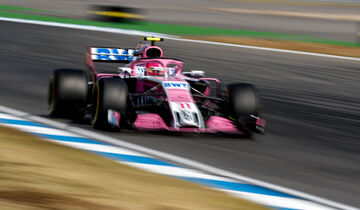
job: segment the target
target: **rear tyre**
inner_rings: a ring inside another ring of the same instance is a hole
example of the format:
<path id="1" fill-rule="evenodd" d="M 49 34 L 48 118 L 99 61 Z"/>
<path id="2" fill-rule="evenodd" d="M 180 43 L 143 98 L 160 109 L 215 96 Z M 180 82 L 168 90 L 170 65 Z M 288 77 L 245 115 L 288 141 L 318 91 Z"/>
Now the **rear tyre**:
<path id="1" fill-rule="evenodd" d="M 128 90 L 126 83 L 122 79 L 108 78 L 100 79 L 96 82 L 92 98 L 91 121 L 92 125 L 95 129 L 108 130 L 118 129 L 111 125 L 108 120 L 108 110 L 110 109 L 119 112 L 123 117 L 127 108 Z"/>
<path id="2" fill-rule="evenodd" d="M 49 112 L 50 116 L 55 117 L 69 118 L 75 120 L 82 119 L 84 116 L 87 101 L 88 93 L 88 78 L 87 73 L 81 70 L 67 69 L 56 69 L 51 76 L 49 85 L 48 94 L 48 100 Z"/>

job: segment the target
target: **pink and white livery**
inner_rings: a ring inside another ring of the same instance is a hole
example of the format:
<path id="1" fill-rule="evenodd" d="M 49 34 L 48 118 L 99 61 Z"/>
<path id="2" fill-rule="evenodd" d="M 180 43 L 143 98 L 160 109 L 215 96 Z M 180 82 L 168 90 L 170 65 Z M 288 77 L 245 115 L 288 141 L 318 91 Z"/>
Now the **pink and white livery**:
<path id="1" fill-rule="evenodd" d="M 72 69 L 56 69 L 52 75 L 50 81 L 48 102 L 51 116 L 81 119 L 90 114 L 93 127 L 99 129 L 112 129 L 129 128 L 148 131 L 164 131 L 210 133 L 249 134 L 256 132 L 264 133 L 265 120 L 260 118 L 261 110 L 261 103 L 255 88 L 251 84 L 239 83 L 224 85 L 217 79 L 204 77 L 204 71 L 182 72 L 183 62 L 177 59 L 164 57 L 164 51 L 159 47 L 154 45 L 156 41 L 163 41 L 163 38 L 149 37 L 144 37 L 136 48 L 122 48 L 88 47 L 86 54 L 86 64 L 89 70 L 89 76 L 85 71 Z M 109 69 L 109 63 L 117 63 L 116 67 L 112 64 L 110 72 L 95 67 L 95 63 L 102 63 L 104 69 Z M 146 44 L 148 40 L 152 44 Z"/>

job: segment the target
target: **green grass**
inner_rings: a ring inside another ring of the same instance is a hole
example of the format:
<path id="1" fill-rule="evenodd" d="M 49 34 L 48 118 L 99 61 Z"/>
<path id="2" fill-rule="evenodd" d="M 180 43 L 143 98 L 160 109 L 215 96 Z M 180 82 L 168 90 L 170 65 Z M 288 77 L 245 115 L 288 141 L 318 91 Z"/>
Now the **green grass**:
<path id="1" fill-rule="evenodd" d="M 282 40 L 304 42 L 334 45 L 352 47 L 360 47 L 358 43 L 334 40 L 324 39 L 311 36 L 293 34 L 279 33 L 264 32 L 245 30 L 230 29 L 207 27 L 181 25 L 139 21 L 135 23 L 113 23 L 79 19 L 75 19 L 40 15 L 17 13 L 19 12 L 11 12 L 7 10 L 35 10 L 28 8 L 16 7 L 0 5 L 0 16 L 10 18 L 19 18 L 29 20 L 36 20 L 52 22 L 74 24 L 89 26 L 94 26 L 114 28 L 131 30 L 135 30 L 158 33 L 181 36 L 227 36 L 242 37 L 263 39 Z"/>
<path id="2" fill-rule="evenodd" d="M 38 12 L 49 12 L 49 11 L 37 9 L 31 8 L 20 7 L 16 6 L 4 5 L 0 5 L 0 10 L 4 10 L 17 11 L 23 11 Z"/>

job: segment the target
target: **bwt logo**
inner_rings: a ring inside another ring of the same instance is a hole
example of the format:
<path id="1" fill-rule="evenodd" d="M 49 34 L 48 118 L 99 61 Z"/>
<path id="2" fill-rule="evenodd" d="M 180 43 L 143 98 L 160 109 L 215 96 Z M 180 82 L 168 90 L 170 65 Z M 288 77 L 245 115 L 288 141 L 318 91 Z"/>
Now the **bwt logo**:
<path id="1" fill-rule="evenodd" d="M 167 88 L 187 88 L 187 83 L 183 83 L 171 82 L 164 82 L 164 87 Z"/>
<path id="2" fill-rule="evenodd" d="M 105 48 L 92 48 L 91 50 L 93 54 L 96 54 L 92 56 L 94 56 L 96 60 L 127 60 L 131 61 L 134 59 L 133 56 L 134 50 L 128 49 L 123 49 Z"/>
<path id="3" fill-rule="evenodd" d="M 123 49 L 107 48 L 94 48 L 97 54 L 102 54 L 119 55 L 132 55 L 134 50 Z"/>

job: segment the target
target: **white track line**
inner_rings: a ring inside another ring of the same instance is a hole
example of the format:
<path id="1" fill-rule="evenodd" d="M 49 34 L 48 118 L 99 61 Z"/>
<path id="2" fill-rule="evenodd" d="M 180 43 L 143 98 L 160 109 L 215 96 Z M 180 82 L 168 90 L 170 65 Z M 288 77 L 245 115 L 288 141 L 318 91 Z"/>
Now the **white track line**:
<path id="1" fill-rule="evenodd" d="M 207 41 L 187 39 L 177 37 L 163 34 L 148 32 L 133 30 L 128 30 L 112 28 L 105 27 L 91 26 L 72 24 L 61 23 L 44 21 L 28 20 L 15 18 L 10 18 L 0 17 L 0 21 L 4 21 L 22 23 L 50 26 L 67 28 L 76 29 L 105 32 L 122 34 L 136 36 L 158 36 L 163 37 L 170 40 L 186 42 L 205 44 L 215 45 L 229 47 L 233 47 L 249 49 L 268 51 L 284 53 L 289 53 L 293 54 L 323 57 L 330 58 L 347 60 L 356 61 L 360 61 L 360 58 L 341 56 L 332 55 L 328 54 L 314 53 L 299 51 L 278 49 L 274 48 L 260 47 L 244 45 L 224 43 L 220 42 Z"/>
<path id="2" fill-rule="evenodd" d="M 119 161 L 120 163 L 125 164 L 144 170 L 151 172 L 157 173 L 170 176 L 177 176 L 193 178 L 209 179 L 214 180 L 220 181 L 235 182 L 240 183 L 234 180 L 222 177 L 213 175 L 205 174 L 200 171 L 186 168 L 182 168 L 170 166 L 166 166 L 154 165 L 145 164 L 129 162 L 125 162 Z"/>
<path id="3" fill-rule="evenodd" d="M 45 124 L 59 129 L 63 129 L 76 134 L 84 136 L 88 138 L 93 139 L 110 144 L 117 146 L 122 147 L 133 150 L 153 156 L 158 157 L 187 166 L 221 176 L 231 178 L 243 182 L 260 186 L 278 191 L 295 196 L 301 197 L 327 206 L 341 209 L 350 210 L 358 210 L 357 208 L 344 204 L 336 202 L 323 198 L 302 192 L 259 180 L 214 167 L 209 165 L 185 158 L 167 153 L 152 149 L 142 146 L 130 143 L 123 140 L 114 138 L 104 135 L 100 134 L 96 132 L 84 129 L 75 127 L 48 119 L 41 117 L 36 116 L 14 109 L 3 106 L 0 105 L 0 111 L 8 113 L 16 116 L 26 118 L 26 119 Z"/>
<path id="4" fill-rule="evenodd" d="M 55 135 L 73 137 L 82 137 L 69 132 L 68 132 L 58 129 L 44 127 L 34 126 L 23 125 L 11 124 L 3 124 L 3 125 L 17 129 L 19 129 L 19 130 L 31 133 L 44 134 Z"/>
<path id="5" fill-rule="evenodd" d="M 46 26 L 50 26 L 66 28 L 77 29 L 95 31 L 114 33 L 127 35 L 138 36 L 158 36 L 166 38 L 167 38 L 171 37 L 168 35 L 157 33 L 149 32 L 134 30 L 129 30 L 113 28 L 95 26 L 83 25 L 64 23 L 52 22 L 44 21 L 32 20 L 28 20 L 16 18 L 10 18 L 0 17 L 0 21 L 4 21 L 22 23 L 40 25 Z"/>
<path id="6" fill-rule="evenodd" d="M 135 152 L 134 151 L 118 147 L 107 145 L 103 145 L 87 143 L 70 142 L 66 141 L 61 141 L 57 140 L 49 139 L 50 140 L 53 142 L 60 144 L 65 145 L 79 149 L 92 151 L 109 153 L 126 155 L 137 156 L 145 157 L 149 157 L 150 156 L 141 153 Z"/>
<path id="7" fill-rule="evenodd" d="M 335 210 L 334 208 L 326 207 L 322 206 L 324 205 L 319 205 L 310 201 L 302 200 L 294 198 L 290 198 L 275 196 L 263 195 L 254 193 L 242 192 L 240 191 L 222 190 L 234 196 L 243 198 L 244 199 L 248 200 L 268 206 L 281 206 L 282 208 L 297 209 L 319 210 Z"/>
<path id="8" fill-rule="evenodd" d="M 21 118 L 10 115 L 4 113 L 0 113 L 0 119 L 4 119 L 15 120 L 19 120 L 28 121 L 25 119 Z"/>

